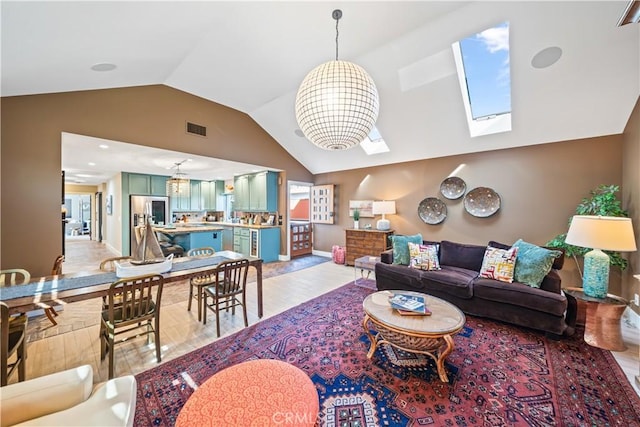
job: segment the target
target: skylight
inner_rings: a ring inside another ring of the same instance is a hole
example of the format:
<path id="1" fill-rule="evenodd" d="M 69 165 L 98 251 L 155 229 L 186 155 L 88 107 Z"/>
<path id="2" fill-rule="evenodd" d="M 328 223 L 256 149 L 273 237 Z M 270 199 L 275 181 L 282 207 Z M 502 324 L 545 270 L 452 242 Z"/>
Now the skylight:
<path id="1" fill-rule="evenodd" d="M 511 87 L 509 53 L 509 23 L 506 22 L 454 43 L 452 46 L 470 133 L 472 137 L 510 131 L 511 127 Z"/>
<path id="2" fill-rule="evenodd" d="M 378 130 L 376 126 L 374 126 L 367 138 L 360 143 L 360 145 L 367 155 L 380 154 L 378 153 L 390 152 L 389 148 Z"/>

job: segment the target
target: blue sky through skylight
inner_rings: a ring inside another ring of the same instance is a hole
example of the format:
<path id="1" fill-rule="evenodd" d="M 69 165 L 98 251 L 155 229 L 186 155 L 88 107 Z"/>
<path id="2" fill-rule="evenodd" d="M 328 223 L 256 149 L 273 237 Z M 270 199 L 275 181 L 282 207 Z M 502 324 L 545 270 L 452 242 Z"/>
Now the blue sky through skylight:
<path id="1" fill-rule="evenodd" d="M 506 22 L 460 41 L 460 46 L 466 79 L 469 99 L 473 119 L 482 118 L 511 112 L 511 92 L 509 54 L 509 24 Z"/>

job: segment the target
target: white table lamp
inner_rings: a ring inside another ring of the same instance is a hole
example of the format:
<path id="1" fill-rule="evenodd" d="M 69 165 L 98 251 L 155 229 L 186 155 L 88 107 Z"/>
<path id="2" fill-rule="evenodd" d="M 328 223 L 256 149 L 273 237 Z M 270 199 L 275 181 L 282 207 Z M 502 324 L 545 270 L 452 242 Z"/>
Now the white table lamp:
<path id="1" fill-rule="evenodd" d="M 575 215 L 572 219 L 565 241 L 569 244 L 576 246 L 594 249 L 584 255 L 583 290 L 585 295 L 597 298 L 605 298 L 608 292 L 609 270 L 610 264 L 608 255 L 603 250 L 622 252 L 636 251 L 636 246 L 631 219 L 622 217 L 593 216 Z"/>
<path id="2" fill-rule="evenodd" d="M 378 220 L 376 227 L 379 230 L 385 231 L 390 229 L 390 222 L 386 219 L 385 214 L 395 214 L 396 212 L 395 201 L 374 201 L 372 207 L 372 214 L 377 215 L 382 214 L 382 219 Z"/>

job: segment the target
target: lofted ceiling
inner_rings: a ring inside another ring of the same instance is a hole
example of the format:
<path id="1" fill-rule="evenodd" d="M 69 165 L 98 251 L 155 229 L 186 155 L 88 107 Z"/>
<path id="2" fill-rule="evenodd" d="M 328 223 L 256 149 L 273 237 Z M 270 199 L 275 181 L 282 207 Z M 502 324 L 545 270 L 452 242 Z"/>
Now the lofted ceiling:
<path id="1" fill-rule="evenodd" d="M 621 133 L 640 94 L 640 25 L 615 26 L 628 1 L 443 2 L 425 1 L 296 1 L 99 2 L 17 2 L 1 1 L 2 96 L 9 96 L 158 84 L 164 84 L 247 113 L 313 174 L 377 165 Z M 294 101 L 298 86 L 310 69 L 335 57 L 335 23 L 330 14 L 335 7 L 344 11 L 339 26 L 339 58 L 357 63 L 367 70 L 378 87 L 381 107 L 377 125 L 391 152 L 369 156 L 359 147 L 346 151 L 323 151 L 300 136 L 294 113 Z M 510 54 L 512 97 L 512 132 L 470 138 L 450 44 L 505 21 L 510 22 Z M 535 68 L 530 64 L 535 54 L 549 47 L 560 47 L 563 53 L 559 61 L 547 68 Z M 92 65 L 109 62 L 118 66 L 114 71 L 93 72 Z"/>

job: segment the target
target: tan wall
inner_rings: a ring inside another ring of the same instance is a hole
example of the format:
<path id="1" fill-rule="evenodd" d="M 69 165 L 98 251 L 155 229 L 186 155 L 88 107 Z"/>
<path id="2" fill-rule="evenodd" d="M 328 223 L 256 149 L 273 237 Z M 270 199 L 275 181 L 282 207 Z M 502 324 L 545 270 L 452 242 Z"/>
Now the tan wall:
<path id="1" fill-rule="evenodd" d="M 628 211 L 633 223 L 635 235 L 636 245 L 640 250 L 640 99 L 639 99 L 627 124 L 623 137 L 623 158 L 622 167 L 623 173 L 622 196 L 623 205 Z M 617 294 L 628 300 L 633 300 L 634 294 L 640 294 L 640 280 L 634 279 L 633 275 L 640 275 L 640 251 L 627 254 L 629 268 L 623 273 L 621 293 Z M 640 307 L 631 304 L 632 309 L 640 314 Z"/>
<path id="2" fill-rule="evenodd" d="M 336 184 L 336 203 L 337 223 L 333 225 L 314 225 L 314 250 L 330 251 L 332 245 L 345 245 L 344 229 L 352 227 L 352 218 L 348 217 L 348 203 L 350 199 L 396 200 L 397 215 L 387 215 L 397 234 L 421 233 L 425 239 L 485 244 L 491 239 L 510 244 L 520 238 L 536 244 L 543 244 L 559 233 L 566 232 L 568 219 L 574 214 L 577 204 L 594 188 L 601 184 L 621 184 L 622 136 L 610 136 L 465 155 L 317 175 L 315 184 Z M 440 182 L 462 165 L 457 175 L 465 180 L 468 190 L 480 186 L 493 188 L 501 197 L 503 203 L 497 214 L 487 218 L 476 218 L 465 212 L 462 199 L 448 200 L 439 194 Z M 418 217 L 417 208 L 422 198 L 438 196 L 447 204 L 448 214 L 444 222 L 438 225 L 427 225 Z M 579 275 L 575 270 L 575 263 L 569 260 L 563 273 L 564 284 L 580 285 Z M 360 217 L 360 228 L 369 222 L 375 226 L 376 219 Z"/>
<path id="3" fill-rule="evenodd" d="M 2 206 L 0 217 L 0 268 L 25 267 L 35 276 L 47 274 L 54 259 L 61 249 L 60 221 L 61 155 L 61 132 L 68 132 L 248 163 L 287 170 L 288 178 L 311 181 L 313 176 L 246 114 L 166 86 L 146 86 L 140 87 L 2 98 L 1 161 L 1 176 L 0 191 Z M 190 121 L 207 127 L 208 134 L 206 138 L 185 134 L 185 121 Z M 122 220 L 114 213 L 113 222 Z M 21 209 L 14 209 L 18 202 Z"/>

